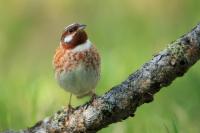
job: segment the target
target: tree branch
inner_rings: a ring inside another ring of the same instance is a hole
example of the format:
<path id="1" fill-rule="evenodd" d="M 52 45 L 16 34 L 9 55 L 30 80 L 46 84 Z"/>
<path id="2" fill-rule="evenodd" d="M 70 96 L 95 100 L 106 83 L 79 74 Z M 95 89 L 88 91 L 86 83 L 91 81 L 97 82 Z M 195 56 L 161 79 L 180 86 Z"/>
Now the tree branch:
<path id="1" fill-rule="evenodd" d="M 138 107 L 144 103 L 148 103 L 153 101 L 153 95 L 157 92 L 163 87 L 167 86 L 177 77 L 183 76 L 183 75 L 200 57 L 200 24 L 199 24 L 188 33 L 173 42 L 165 49 L 153 57 L 153 59 L 146 63 L 138 70 L 132 74 L 124 81 L 120 84 L 115 86 L 109 91 L 103 95 L 89 102 L 74 109 L 72 114 L 68 116 L 66 108 L 60 110 L 52 116 L 41 121 L 32 127 L 21 131 L 23 133 L 41 132 L 39 133 L 69 132 L 77 133 L 81 132 L 88 133 L 94 133 L 112 123 L 118 122 L 134 116 L 134 113 Z M 11 130 L 6 132 L 12 132 Z"/>

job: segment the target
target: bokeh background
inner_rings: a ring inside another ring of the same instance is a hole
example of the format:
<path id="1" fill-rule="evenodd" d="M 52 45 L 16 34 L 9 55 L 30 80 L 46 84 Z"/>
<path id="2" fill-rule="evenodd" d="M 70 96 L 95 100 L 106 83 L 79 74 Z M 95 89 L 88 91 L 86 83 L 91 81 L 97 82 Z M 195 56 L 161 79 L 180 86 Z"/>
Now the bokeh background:
<path id="1" fill-rule="evenodd" d="M 152 56 L 167 46 L 172 41 L 187 32 L 200 21 L 200 0 L 100 0 L 86 0 L 82 1 L 74 0 L 62 0 L 58 1 L 52 0 L 0 0 L 0 101 L 0 131 L 10 128 L 15 129 L 19 129 L 32 126 L 35 122 L 52 114 L 67 103 L 69 98 L 69 94 L 60 89 L 54 78 L 52 63 L 52 58 L 56 47 L 58 47 L 61 33 L 64 27 L 74 22 L 80 22 L 88 25 L 87 30 L 91 41 L 95 43 L 101 54 L 102 58 L 102 76 L 97 88 L 97 93 L 101 95 L 114 85 L 118 84 L 128 77 L 129 74 L 136 70 L 144 63 L 152 58 Z M 134 118 L 130 118 L 117 124 L 113 124 L 98 132 L 103 133 L 192 133 L 196 133 L 200 132 L 200 69 L 200 63 L 196 63 L 184 77 L 176 79 L 172 85 L 161 90 L 155 97 L 154 102 L 142 106 L 138 109 Z M 78 100 L 73 96 L 73 106 L 77 106 L 86 102 L 89 98 Z"/>

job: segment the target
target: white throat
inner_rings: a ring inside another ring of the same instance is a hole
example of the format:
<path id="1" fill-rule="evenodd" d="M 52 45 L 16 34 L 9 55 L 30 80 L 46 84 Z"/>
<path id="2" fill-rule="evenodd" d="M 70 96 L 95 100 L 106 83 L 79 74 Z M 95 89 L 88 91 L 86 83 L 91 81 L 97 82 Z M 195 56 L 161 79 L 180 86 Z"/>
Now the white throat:
<path id="1" fill-rule="evenodd" d="M 91 48 L 92 45 L 90 41 L 88 39 L 85 43 L 81 44 L 80 44 L 71 50 L 74 52 L 78 52 L 86 50 L 90 48 Z"/>

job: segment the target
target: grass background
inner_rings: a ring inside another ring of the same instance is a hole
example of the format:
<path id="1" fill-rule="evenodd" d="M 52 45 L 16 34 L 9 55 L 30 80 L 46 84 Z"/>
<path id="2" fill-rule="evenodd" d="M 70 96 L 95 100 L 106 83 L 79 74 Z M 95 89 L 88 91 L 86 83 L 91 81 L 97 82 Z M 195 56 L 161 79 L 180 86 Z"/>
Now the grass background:
<path id="1" fill-rule="evenodd" d="M 60 89 L 55 80 L 51 62 L 55 49 L 59 44 L 60 35 L 64 27 L 73 22 L 80 22 L 88 25 L 87 30 L 90 40 L 95 43 L 101 54 L 102 60 L 102 76 L 97 88 L 97 93 L 100 95 L 109 90 L 112 86 L 117 84 L 124 80 L 128 75 L 137 69 L 144 63 L 152 58 L 152 55 L 160 51 L 169 43 L 183 34 L 188 31 L 200 21 L 200 1 L 198 0 L 131 0 L 103 0 L 99 1 L 89 0 L 80 1 L 76 0 L 62 0 L 58 1 L 50 0 L 0 0 L 0 101 L 0 130 L 4 130 L 9 128 L 16 129 L 24 128 L 32 125 L 37 121 L 50 115 L 68 102 L 69 94 Z M 124 121 L 110 126 L 100 131 L 100 133 L 193 133 L 198 133 L 200 130 L 200 81 L 200 63 L 196 63 L 184 77 L 175 80 L 171 86 L 165 88 L 156 95 L 153 103 L 143 105 L 138 109 L 134 118 L 130 118 Z M 77 106 L 83 103 L 89 99 L 78 100 L 73 96 L 73 106 Z"/>

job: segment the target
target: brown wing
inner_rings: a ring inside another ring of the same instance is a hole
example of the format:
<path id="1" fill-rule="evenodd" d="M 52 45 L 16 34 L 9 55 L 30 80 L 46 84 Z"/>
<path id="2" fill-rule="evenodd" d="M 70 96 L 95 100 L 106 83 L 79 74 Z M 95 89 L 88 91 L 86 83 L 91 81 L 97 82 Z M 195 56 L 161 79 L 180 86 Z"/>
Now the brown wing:
<path id="1" fill-rule="evenodd" d="M 58 47 L 56 50 L 56 51 L 53 58 L 53 63 L 52 61 L 53 65 L 54 70 L 56 70 L 61 69 L 63 65 L 63 61 L 64 51 L 61 47 Z"/>

